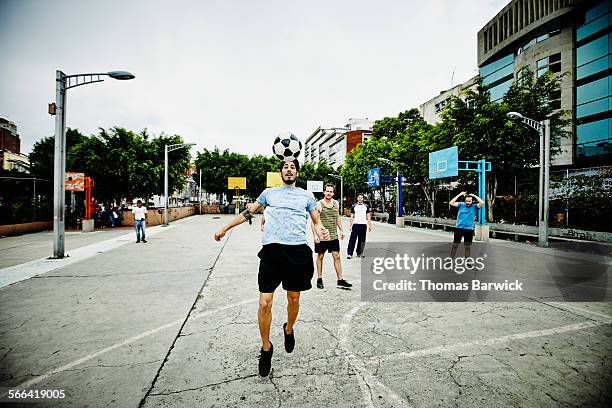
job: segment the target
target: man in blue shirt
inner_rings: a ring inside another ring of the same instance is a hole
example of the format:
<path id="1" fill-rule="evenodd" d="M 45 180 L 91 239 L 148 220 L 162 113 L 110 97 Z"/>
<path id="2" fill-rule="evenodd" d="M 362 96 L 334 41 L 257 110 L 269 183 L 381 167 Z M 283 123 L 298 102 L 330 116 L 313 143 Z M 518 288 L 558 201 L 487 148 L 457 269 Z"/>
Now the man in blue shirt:
<path id="1" fill-rule="evenodd" d="M 272 316 L 272 304 L 275 290 L 280 284 L 287 293 L 287 321 L 283 326 L 285 352 L 291 353 L 295 345 L 293 326 L 297 318 L 299 307 L 299 299 L 301 291 L 309 290 L 312 286 L 311 282 L 314 272 L 314 268 L 312 251 L 307 243 L 306 229 L 309 214 L 320 240 L 329 240 L 329 233 L 322 225 L 313 194 L 295 186 L 300 164 L 296 159 L 293 162 L 281 162 L 280 171 L 284 186 L 265 189 L 254 203 L 248 205 L 248 209 L 237 216 L 228 224 L 215 233 L 214 239 L 218 241 L 232 228 L 250 219 L 254 213 L 265 208 L 265 220 L 261 251 L 257 254 L 260 259 L 258 281 L 260 294 L 259 299 L 258 321 L 262 345 L 259 361 L 259 373 L 263 378 L 270 373 L 273 346 L 269 339 Z"/>
<path id="2" fill-rule="evenodd" d="M 455 257 L 457 250 L 463 236 L 464 239 L 464 245 L 465 257 L 470 257 L 470 247 L 472 242 L 474 229 L 474 220 L 478 210 L 484 205 L 484 201 L 479 197 L 473 194 L 467 194 L 467 192 L 462 192 L 451 200 L 449 204 L 458 208 L 458 212 L 456 221 L 456 225 L 454 235 L 454 240 L 451 252 L 451 257 Z M 458 199 L 463 196 L 465 197 L 464 202 L 457 202 Z M 478 202 L 476 205 L 473 202 L 475 198 Z"/>

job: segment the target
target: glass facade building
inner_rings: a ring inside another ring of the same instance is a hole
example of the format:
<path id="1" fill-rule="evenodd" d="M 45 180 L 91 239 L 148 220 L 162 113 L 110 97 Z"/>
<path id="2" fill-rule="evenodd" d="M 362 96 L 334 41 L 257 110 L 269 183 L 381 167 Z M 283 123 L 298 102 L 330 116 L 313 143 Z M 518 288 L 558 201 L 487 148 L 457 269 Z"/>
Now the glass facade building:
<path id="1" fill-rule="evenodd" d="M 576 46 L 576 61 L 575 84 L 576 88 L 575 99 L 576 137 L 576 156 L 586 158 L 612 154 L 612 144 L 612 46 L 611 19 L 612 0 L 603 0 L 580 14 L 575 34 Z"/>
<path id="2" fill-rule="evenodd" d="M 488 86 L 492 101 L 500 101 L 509 89 L 514 79 L 514 52 L 495 61 L 482 66 L 479 69 L 479 73 L 484 85 Z"/>

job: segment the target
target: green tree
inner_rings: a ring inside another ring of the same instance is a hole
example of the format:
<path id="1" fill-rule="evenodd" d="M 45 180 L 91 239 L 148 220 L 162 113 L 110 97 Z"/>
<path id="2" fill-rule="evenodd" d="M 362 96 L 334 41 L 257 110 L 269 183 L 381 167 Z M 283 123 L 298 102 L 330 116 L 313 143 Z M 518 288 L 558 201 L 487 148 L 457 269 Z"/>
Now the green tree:
<path id="1" fill-rule="evenodd" d="M 279 160 L 274 156 L 255 155 L 249 159 L 248 165 L 249 169 L 246 175 L 247 177 L 247 187 L 250 195 L 255 198 L 266 188 L 267 176 L 267 172 L 278 172 Z"/>
<path id="2" fill-rule="evenodd" d="M 220 151 L 216 146 L 212 151 L 205 148 L 202 152 L 198 152 L 195 162 L 197 169 L 202 172 L 202 188 L 209 193 L 221 194 L 226 193 L 231 196 L 232 192 L 228 192 L 227 187 L 227 181 L 228 177 L 247 177 L 250 171 L 249 159 L 246 155 L 233 152 L 226 150 Z M 250 186 L 247 178 L 247 188 L 250 188 Z"/>
<path id="3" fill-rule="evenodd" d="M 565 133 L 563 129 L 570 123 L 564 118 L 565 112 L 554 110 L 549 101 L 551 94 L 559 90 L 561 77 L 548 74 L 538 78 L 526 69 L 521 79 L 513 84 L 501 103 L 491 102 L 489 90 L 480 83 L 473 89 L 469 89 L 460 97 L 452 97 L 448 106 L 443 113 L 439 129 L 444 138 L 453 142 L 450 144 L 458 146 L 461 160 L 476 160 L 485 159 L 492 162 L 492 171 L 488 173 L 486 180 L 488 219 L 494 221 L 493 209 L 499 180 L 502 176 L 516 175 L 536 164 L 539 156 L 539 137 L 523 124 L 514 122 L 507 117 L 508 112 L 517 111 L 536 120 L 551 119 L 553 141 L 551 156 L 559 152 L 557 139 Z"/>
<path id="4" fill-rule="evenodd" d="M 29 155 L 30 165 L 30 172 L 32 176 L 46 179 L 53 180 L 54 168 L 55 136 L 48 136 L 36 141 L 31 152 Z M 67 153 L 75 145 L 80 143 L 86 136 L 82 135 L 77 129 L 68 128 L 66 132 L 66 147 Z"/>
<path id="5" fill-rule="evenodd" d="M 335 181 L 329 174 L 335 173 L 335 170 L 325 162 L 321 162 L 317 163 L 307 163 L 301 164 L 298 178 L 295 186 L 306 189 L 308 180 L 317 181 L 323 181 L 324 185 L 330 182 L 335 185 Z"/>
<path id="6" fill-rule="evenodd" d="M 393 149 L 393 145 L 391 141 L 386 138 L 381 138 L 373 137 L 367 141 L 356 146 L 346 157 L 345 162 L 341 170 L 341 175 L 343 176 L 345 187 L 356 192 L 368 192 L 366 183 L 367 181 L 367 171 L 372 168 L 380 167 L 384 169 L 386 165 L 378 159 L 382 157 L 385 158 L 389 157 Z"/>

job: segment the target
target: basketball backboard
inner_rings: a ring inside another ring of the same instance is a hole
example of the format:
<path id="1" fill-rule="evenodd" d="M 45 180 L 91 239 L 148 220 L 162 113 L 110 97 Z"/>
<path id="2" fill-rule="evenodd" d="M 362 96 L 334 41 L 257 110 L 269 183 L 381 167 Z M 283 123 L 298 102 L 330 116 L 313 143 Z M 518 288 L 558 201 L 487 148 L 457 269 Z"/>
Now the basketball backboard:
<path id="1" fill-rule="evenodd" d="M 435 179 L 449 177 L 454 177 L 458 176 L 458 146 L 454 146 L 449 148 L 429 153 L 429 179 Z"/>

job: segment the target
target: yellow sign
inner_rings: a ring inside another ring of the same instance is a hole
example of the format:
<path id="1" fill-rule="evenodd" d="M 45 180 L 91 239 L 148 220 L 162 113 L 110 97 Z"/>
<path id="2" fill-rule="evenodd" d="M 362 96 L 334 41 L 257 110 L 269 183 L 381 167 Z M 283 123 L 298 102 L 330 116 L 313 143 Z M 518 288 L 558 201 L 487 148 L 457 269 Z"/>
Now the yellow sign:
<path id="1" fill-rule="evenodd" d="M 239 189 L 244 190 L 246 189 L 246 177 L 228 177 L 228 189 L 231 190 Z"/>
<path id="2" fill-rule="evenodd" d="M 266 187 L 279 187 L 283 185 L 282 179 L 280 173 L 278 172 L 267 172 L 267 176 Z"/>
<path id="3" fill-rule="evenodd" d="M 85 183 L 85 177 L 84 173 L 66 172 L 65 175 L 65 191 L 84 191 Z"/>

